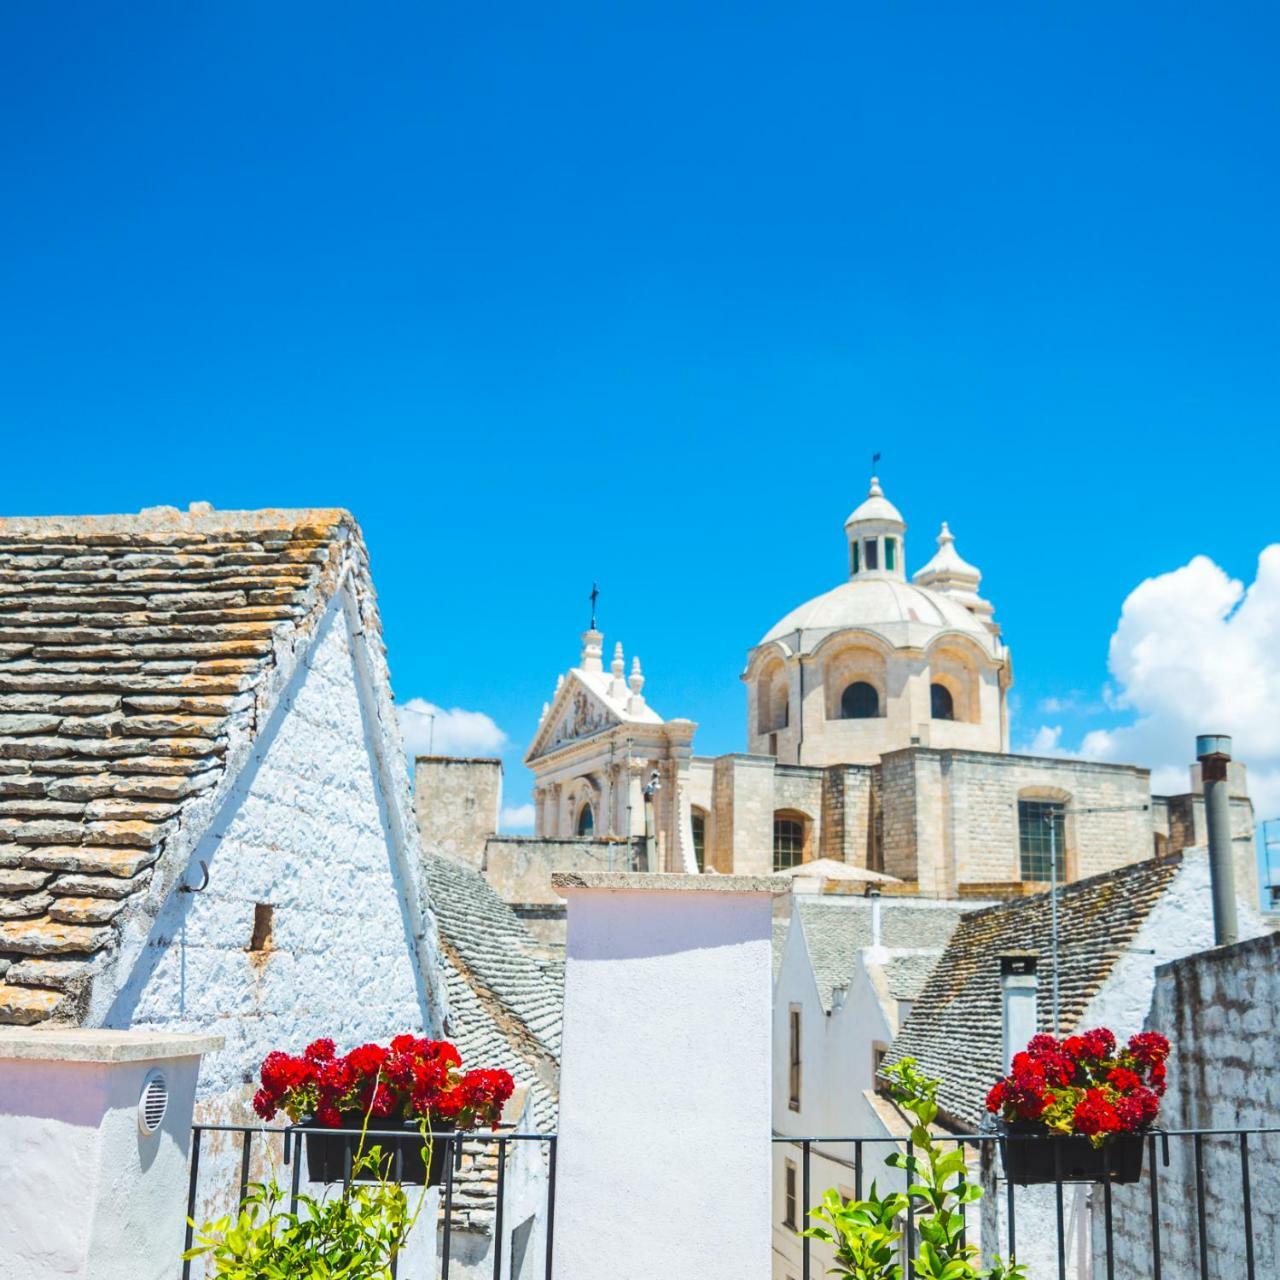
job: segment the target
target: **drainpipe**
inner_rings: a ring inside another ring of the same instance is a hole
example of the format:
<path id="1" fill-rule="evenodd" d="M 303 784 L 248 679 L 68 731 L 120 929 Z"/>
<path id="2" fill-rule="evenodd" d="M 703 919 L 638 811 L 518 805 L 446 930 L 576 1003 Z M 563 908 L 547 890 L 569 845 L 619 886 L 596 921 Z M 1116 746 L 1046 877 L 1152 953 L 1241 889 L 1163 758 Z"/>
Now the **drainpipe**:
<path id="1" fill-rule="evenodd" d="M 1201 735 L 1196 737 L 1196 754 L 1201 767 L 1205 798 L 1216 946 L 1231 945 L 1239 940 L 1235 889 L 1228 775 L 1233 740 L 1227 735 Z"/>
<path id="2" fill-rule="evenodd" d="M 1038 1030 L 1037 1013 L 1038 980 L 1036 972 L 1037 959 L 1034 953 L 1019 951 L 1000 955 L 1002 1014 L 1002 1039 L 1004 1071 L 1010 1070 L 1013 1056 L 1024 1049 Z"/>

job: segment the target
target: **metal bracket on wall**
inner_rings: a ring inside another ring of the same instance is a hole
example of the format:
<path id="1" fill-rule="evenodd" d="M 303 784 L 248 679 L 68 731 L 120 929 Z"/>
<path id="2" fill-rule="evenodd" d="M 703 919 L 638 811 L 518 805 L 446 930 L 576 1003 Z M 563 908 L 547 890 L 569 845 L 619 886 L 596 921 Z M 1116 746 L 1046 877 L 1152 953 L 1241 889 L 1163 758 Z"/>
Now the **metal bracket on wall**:
<path id="1" fill-rule="evenodd" d="M 210 878 L 208 864 L 203 860 L 199 860 L 199 865 L 201 869 L 203 877 L 201 884 L 194 887 L 184 883 L 178 886 L 178 892 L 183 893 L 196 893 L 203 892 L 208 886 Z"/>

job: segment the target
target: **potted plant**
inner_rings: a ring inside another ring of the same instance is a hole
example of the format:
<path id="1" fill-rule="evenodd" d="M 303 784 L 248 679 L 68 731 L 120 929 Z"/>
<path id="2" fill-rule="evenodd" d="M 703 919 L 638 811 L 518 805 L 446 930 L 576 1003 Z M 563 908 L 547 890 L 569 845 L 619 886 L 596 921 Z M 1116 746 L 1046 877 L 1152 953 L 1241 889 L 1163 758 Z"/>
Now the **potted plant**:
<path id="1" fill-rule="evenodd" d="M 388 1047 L 366 1043 L 339 1057 L 333 1039 L 321 1038 L 309 1045 L 300 1057 L 273 1050 L 261 1064 L 261 1086 L 252 1100 L 256 1114 L 269 1121 L 282 1109 L 294 1123 L 307 1129 L 307 1165 L 313 1182 L 338 1182 L 349 1176 L 359 1135 L 326 1133 L 330 1130 L 405 1129 L 405 1137 L 375 1138 L 389 1169 L 404 1183 L 432 1186 L 440 1181 L 449 1144 L 433 1144 L 429 1135 L 469 1130 L 485 1124 L 496 1128 L 505 1102 L 513 1092 L 513 1079 L 505 1070 L 475 1069 L 463 1073 L 460 1054 L 452 1043 L 403 1035 L 393 1038 Z"/>
<path id="2" fill-rule="evenodd" d="M 1026 1050 L 1014 1056 L 1009 1074 L 997 1082 L 987 1097 L 986 1108 L 1000 1119 L 1005 1138 L 1002 1147 L 1006 1178 L 1018 1185 L 1064 1182 L 1136 1182 L 1142 1173 L 1143 1136 L 1154 1124 L 1164 1090 L 1169 1041 L 1157 1032 L 1136 1033 L 1122 1049 L 1109 1029 L 1099 1028 L 1060 1039 L 1043 1033 L 1032 1038 Z"/>

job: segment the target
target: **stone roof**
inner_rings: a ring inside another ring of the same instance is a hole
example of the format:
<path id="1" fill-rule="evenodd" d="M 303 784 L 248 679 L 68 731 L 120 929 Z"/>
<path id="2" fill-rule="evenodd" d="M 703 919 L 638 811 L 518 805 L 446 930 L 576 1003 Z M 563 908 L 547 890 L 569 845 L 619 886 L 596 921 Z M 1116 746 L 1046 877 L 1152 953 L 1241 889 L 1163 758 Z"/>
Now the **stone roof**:
<path id="1" fill-rule="evenodd" d="M 541 962 L 535 955 L 535 941 L 517 916 L 477 871 L 445 856 L 424 852 L 427 879 L 436 913 L 449 1007 L 447 1033 L 460 1050 L 465 1067 L 478 1066 L 506 1068 L 528 1092 L 526 1119 L 536 1132 L 554 1133 L 558 1100 L 559 1049 L 563 994 L 563 966 Z M 495 1215 L 497 1145 L 485 1148 L 465 1148 L 464 1162 L 455 1179 L 452 1221 L 454 1230 L 491 1233 Z"/>
<path id="2" fill-rule="evenodd" d="M 1038 1013 L 1040 1029 L 1051 1029 L 1051 907 L 1047 892 L 965 915 L 916 1001 L 886 1060 L 886 1066 L 903 1057 L 914 1057 L 926 1074 L 940 1078 L 939 1105 L 949 1122 L 966 1129 L 975 1128 L 985 1118 L 984 1096 L 1002 1071 L 1002 1023 L 999 957 L 1010 952 L 1029 951 L 1041 956 Z M 1183 863 L 1181 854 L 1137 863 L 1059 889 L 1060 1008 L 1064 1030 L 1072 1030 Z"/>
<path id="3" fill-rule="evenodd" d="M 891 953 L 883 968 L 889 993 L 898 1001 L 913 1001 L 919 998 L 943 953 L 941 949 L 932 950 L 923 949 Z"/>
<path id="4" fill-rule="evenodd" d="M 394 721 L 377 612 L 359 528 L 348 512 L 328 509 L 219 512 L 199 503 L 188 512 L 162 507 L 127 516 L 0 518 L 0 1023 L 82 1022 L 91 1003 L 91 981 L 117 965 L 123 926 L 132 914 L 155 912 L 175 884 L 340 585 L 351 582 L 358 624 L 379 690 L 377 716 Z"/>
<path id="5" fill-rule="evenodd" d="M 793 900 L 793 912 L 798 913 L 819 993 L 826 1011 L 832 1011 L 836 989 L 849 986 L 858 953 L 873 945 L 872 899 L 831 899 L 799 897 Z M 938 904 L 931 900 L 887 902 L 881 898 L 880 946 L 887 951 L 886 977 L 891 995 L 899 999 L 915 998 L 896 989 L 911 990 L 939 954 L 963 917 L 961 908 Z M 776 921 L 774 933 L 775 974 L 780 963 L 787 925 Z M 933 944 L 932 957 L 921 953 Z"/>

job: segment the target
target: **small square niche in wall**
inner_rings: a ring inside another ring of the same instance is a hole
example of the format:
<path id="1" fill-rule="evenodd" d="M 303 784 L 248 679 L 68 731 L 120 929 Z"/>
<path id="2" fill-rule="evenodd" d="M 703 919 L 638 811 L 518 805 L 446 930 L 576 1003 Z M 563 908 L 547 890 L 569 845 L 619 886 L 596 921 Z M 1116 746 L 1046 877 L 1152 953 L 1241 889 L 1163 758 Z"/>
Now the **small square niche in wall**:
<path id="1" fill-rule="evenodd" d="M 253 928 L 248 950 L 252 953 L 264 953 L 272 950 L 273 913 L 274 909 L 272 904 L 255 903 Z"/>

